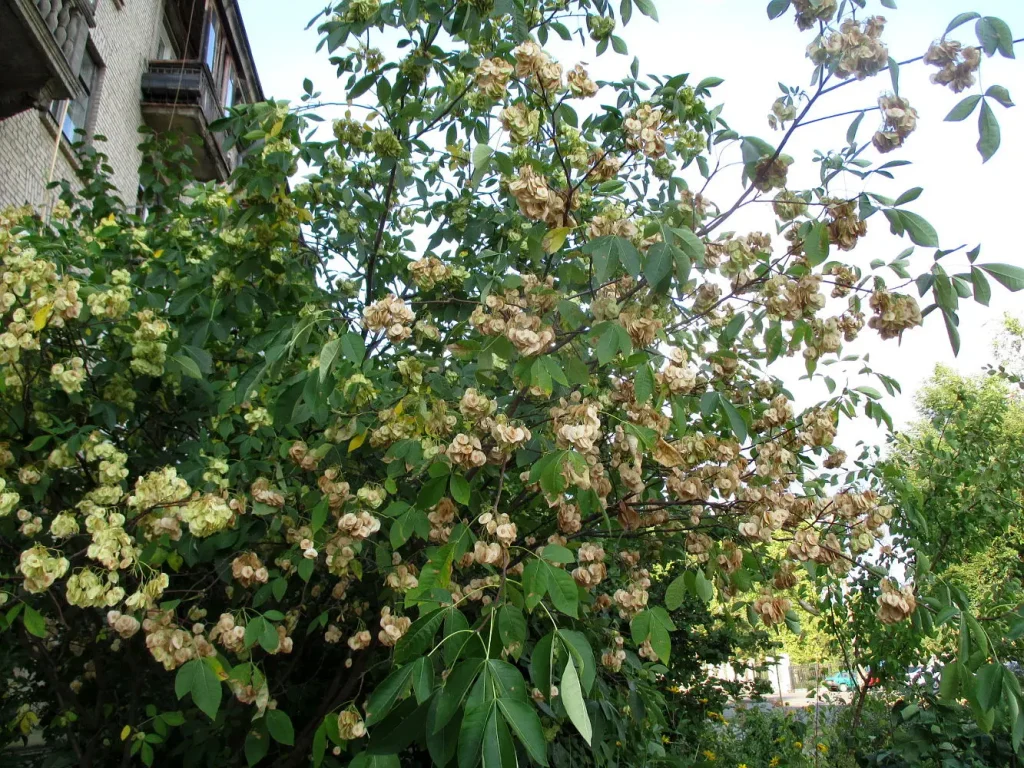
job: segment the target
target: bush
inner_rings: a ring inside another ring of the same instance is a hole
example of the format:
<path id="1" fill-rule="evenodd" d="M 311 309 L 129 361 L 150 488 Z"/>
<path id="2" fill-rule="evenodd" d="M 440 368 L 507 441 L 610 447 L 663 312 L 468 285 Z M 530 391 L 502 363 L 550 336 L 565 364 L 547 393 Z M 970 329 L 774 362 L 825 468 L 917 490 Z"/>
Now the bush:
<path id="1" fill-rule="evenodd" d="M 192 185 L 178 175 L 188 153 L 152 151 L 139 212 L 112 198 L 100 155 L 85 154 L 81 196 L 66 188 L 53 212 L 8 211 L 0 222 L 2 333 L 0 337 L 0 585 L 3 677 L 25 681 L 4 691 L 5 742 L 37 729 L 51 765 L 316 765 L 385 768 L 401 765 L 634 765 L 666 760 L 670 723 L 695 723 L 673 711 L 677 700 L 696 710 L 704 696 L 674 699 L 668 685 L 699 691 L 701 663 L 763 644 L 762 629 L 800 624 L 792 589 L 799 572 L 836 592 L 856 563 L 873 575 L 863 592 L 883 623 L 917 627 L 941 609 L 963 618 L 964 608 L 891 580 L 861 557 L 883 534 L 891 510 L 847 475 L 868 470 L 833 445 L 840 414 L 889 419 L 874 388 L 837 385 L 844 345 L 866 326 L 888 340 L 923 321 L 905 261 L 886 266 L 842 255 L 857 246 L 871 216 L 922 247 L 938 247 L 938 233 L 902 200 L 835 191 L 900 167 L 863 156 L 855 125 L 838 148 L 822 154 L 820 185 L 788 190 L 788 138 L 826 91 L 881 71 L 888 61 L 879 21 L 815 10 L 828 35 L 811 37 L 812 91 L 788 90 L 773 115 L 792 126 L 775 144 L 734 132 L 713 100 L 718 78 L 640 77 L 638 63 L 602 91 L 581 66 L 566 72 L 539 47 L 552 35 L 590 34 L 598 53 L 624 50 L 609 3 L 583 0 L 341 1 L 319 23 L 351 101 L 370 100 L 373 111 L 334 122 L 332 139 L 311 138 L 313 83 L 302 106 L 271 102 L 236 109 L 218 125 L 246 157 L 228 186 Z M 1024 285 L 1020 268 L 980 261 L 967 279 L 945 273 L 938 253 L 915 283 L 929 288 L 956 344 L 956 302 L 966 289 L 985 301 L 989 273 L 1012 289 Z M 769 364 L 796 353 L 831 392 L 827 400 L 798 407 Z M 725 232 L 735 211 L 772 189 L 778 234 Z M 888 96 L 876 147 L 894 149 L 917 123 Z M 1004 717 L 1021 695 L 983 672 L 982 710 Z M 743 182 L 735 202 L 718 206 L 700 194 L 706 180 L 732 168 Z M 980 23 L 984 53 L 1008 55 L 1002 21 Z M 795 728 L 747 713 L 752 734 L 795 734 Z M 378 29 L 399 42 L 395 62 L 367 44 Z M 993 154 L 993 116 L 982 121 L 982 154 Z M 620 12 L 656 14 L 649 0 L 625 0 Z M 981 58 L 975 50 L 955 72 L 961 85 Z M 737 155 L 713 171 L 710 158 L 725 145 Z M 962 659 L 965 691 L 983 661 Z M 794 3 L 799 26 L 815 25 L 806 3 Z"/>

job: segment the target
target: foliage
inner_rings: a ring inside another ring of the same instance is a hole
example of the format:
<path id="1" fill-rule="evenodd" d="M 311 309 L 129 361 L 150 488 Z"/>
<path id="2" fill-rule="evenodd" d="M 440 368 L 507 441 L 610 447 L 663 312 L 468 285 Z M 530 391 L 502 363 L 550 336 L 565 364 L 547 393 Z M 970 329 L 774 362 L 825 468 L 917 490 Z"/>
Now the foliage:
<path id="1" fill-rule="evenodd" d="M 954 701 L 948 701 L 927 692 L 913 696 L 914 703 L 902 701 L 891 709 L 891 741 L 885 748 L 872 750 L 865 758 L 863 765 L 891 768 L 917 767 L 928 768 L 996 768 L 1013 764 L 1015 759 L 1009 732 L 1001 728 L 988 732 L 980 728 L 970 708 Z"/>
<path id="2" fill-rule="evenodd" d="M 620 81 L 596 84 L 581 66 L 566 73 L 541 49 L 550 35 L 596 42 L 596 54 L 626 51 L 614 29 L 636 10 L 655 17 L 651 0 L 543 0 L 346 0 L 315 20 L 355 109 L 367 108 L 332 124 L 333 140 L 311 134 L 320 95 L 310 82 L 302 106 L 268 102 L 236 109 L 218 125 L 245 156 L 226 188 L 189 184 L 187 148 L 150 147 L 140 213 L 114 200 L 96 149 L 83 155 L 83 186 L 45 216 L 9 211 L 1 222 L 2 282 L 0 557 L 4 677 L 26 680 L 4 692 L 5 740 L 41 728 L 53 765 L 349 765 L 631 765 L 662 760 L 673 690 L 700 690 L 700 664 L 761 643 L 762 628 L 800 623 L 789 593 L 801 571 L 817 582 L 831 616 L 854 565 L 863 595 L 899 635 L 958 620 L 965 649 L 952 669 L 982 724 L 1019 723 L 1020 689 L 986 662 L 985 636 L 958 596 L 895 583 L 863 557 L 884 532 L 890 510 L 867 488 L 868 456 L 851 462 L 833 443 L 839 421 L 858 412 L 889 421 L 877 389 L 837 385 L 844 348 L 867 325 L 884 339 L 901 337 L 937 308 L 957 346 L 957 301 L 990 296 L 987 274 L 1012 291 L 1024 287 L 1024 271 L 968 253 L 969 272 L 949 274 L 947 249 L 912 284 L 935 301 L 922 312 L 910 293 L 907 253 L 887 265 L 844 256 L 880 220 L 921 248 L 938 248 L 938 233 L 909 206 L 918 187 L 893 200 L 866 191 L 849 200 L 834 189 L 899 172 L 870 153 L 895 150 L 916 126 L 916 113 L 898 96 L 884 97 L 881 131 L 861 145 L 854 124 L 839 149 L 819 153 L 820 186 L 789 191 L 787 143 L 825 94 L 888 69 L 899 90 L 878 19 L 854 20 L 852 6 L 793 2 L 799 26 L 813 27 L 811 90 L 791 86 L 772 113 L 790 128 L 776 144 L 731 129 L 713 98 L 717 77 L 641 76 L 637 59 Z M 972 83 L 982 52 L 941 40 L 927 56 L 955 91 Z M 770 364 L 797 353 L 830 398 L 799 408 Z M 734 213 L 775 191 L 776 232 L 739 235 L 724 229 Z M 742 191 L 731 205 L 717 206 L 698 190 L 739 161 Z M 976 26 L 985 55 L 1013 55 L 1005 24 L 988 17 Z M 995 151 L 993 111 L 985 99 L 981 146 L 986 159 Z M 370 45 L 376 37 L 396 42 L 396 61 Z"/>

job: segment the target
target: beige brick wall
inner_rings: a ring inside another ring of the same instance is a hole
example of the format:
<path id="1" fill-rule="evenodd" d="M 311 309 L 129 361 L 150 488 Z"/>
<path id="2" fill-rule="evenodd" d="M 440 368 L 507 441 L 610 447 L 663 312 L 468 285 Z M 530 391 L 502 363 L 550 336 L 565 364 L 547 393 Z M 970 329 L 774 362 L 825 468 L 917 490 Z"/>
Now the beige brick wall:
<path id="1" fill-rule="evenodd" d="M 140 110 L 140 86 L 142 73 L 154 52 L 162 10 L 162 0 L 127 0 L 121 5 L 113 0 L 98 0 L 96 11 L 96 27 L 91 30 L 91 41 L 103 66 L 99 90 L 94 94 L 93 131 L 106 137 L 106 141 L 97 143 L 98 149 L 108 155 L 113 171 L 113 181 L 123 199 L 130 204 L 136 197 L 140 159 L 138 129 L 142 122 Z M 28 110 L 0 122 L 0 207 L 25 203 L 40 205 L 44 202 L 46 181 L 59 133 L 55 120 L 45 112 Z M 53 179 L 72 179 L 74 175 L 68 153 L 67 143 L 62 137 L 54 168 Z"/>

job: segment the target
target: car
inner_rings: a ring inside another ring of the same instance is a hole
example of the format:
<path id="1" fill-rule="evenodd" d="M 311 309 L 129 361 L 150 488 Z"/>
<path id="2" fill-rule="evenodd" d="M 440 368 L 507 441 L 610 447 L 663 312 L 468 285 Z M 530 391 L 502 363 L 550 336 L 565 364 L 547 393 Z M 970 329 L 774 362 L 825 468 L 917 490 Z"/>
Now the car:
<path id="1" fill-rule="evenodd" d="M 837 672 L 825 678 L 822 683 L 830 690 L 842 692 L 846 692 L 857 688 L 856 683 L 852 675 L 848 672 Z"/>

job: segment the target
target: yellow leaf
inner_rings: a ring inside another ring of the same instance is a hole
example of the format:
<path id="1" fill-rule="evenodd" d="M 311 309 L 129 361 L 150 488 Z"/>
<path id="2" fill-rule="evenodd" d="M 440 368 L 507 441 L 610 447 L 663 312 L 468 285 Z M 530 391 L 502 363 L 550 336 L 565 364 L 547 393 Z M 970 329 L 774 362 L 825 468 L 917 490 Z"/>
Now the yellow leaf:
<path id="1" fill-rule="evenodd" d="M 566 239 L 572 228 L 568 227 L 561 227 L 549 231 L 545 236 L 543 242 L 543 246 L 546 253 L 551 254 L 557 252 L 564 244 Z"/>
<path id="2" fill-rule="evenodd" d="M 396 417 L 402 415 L 404 408 L 404 401 L 400 401 L 394 410 L 394 414 Z"/>
<path id="3" fill-rule="evenodd" d="M 35 331 L 41 331 L 46 325 L 49 318 L 52 313 L 52 305 L 47 304 L 35 312 L 33 316 L 33 322 Z"/>
<path id="4" fill-rule="evenodd" d="M 283 118 L 274 123 L 270 131 L 269 135 L 272 137 L 276 137 L 281 131 L 283 128 L 284 122 Z"/>
<path id="5" fill-rule="evenodd" d="M 683 463 L 683 456 L 677 447 L 667 442 L 663 438 L 659 438 L 653 452 L 653 456 L 656 461 L 663 466 L 668 467 L 676 467 Z"/>
<path id="6" fill-rule="evenodd" d="M 350 453 L 354 451 L 360 447 L 364 442 L 365 442 L 368 432 L 364 432 L 358 435 L 357 435 L 350 440 L 348 447 L 348 452 Z"/>
<path id="7" fill-rule="evenodd" d="M 224 681 L 229 679 L 229 674 L 224 668 L 221 662 L 214 656 L 206 657 L 205 661 L 212 669 L 220 681 Z"/>
<path id="8" fill-rule="evenodd" d="M 153 258 L 158 259 L 163 255 L 164 249 L 157 249 L 153 254 Z"/>
<path id="9" fill-rule="evenodd" d="M 120 739 L 123 743 L 131 733 L 131 725 L 125 725 L 120 734 Z"/>

